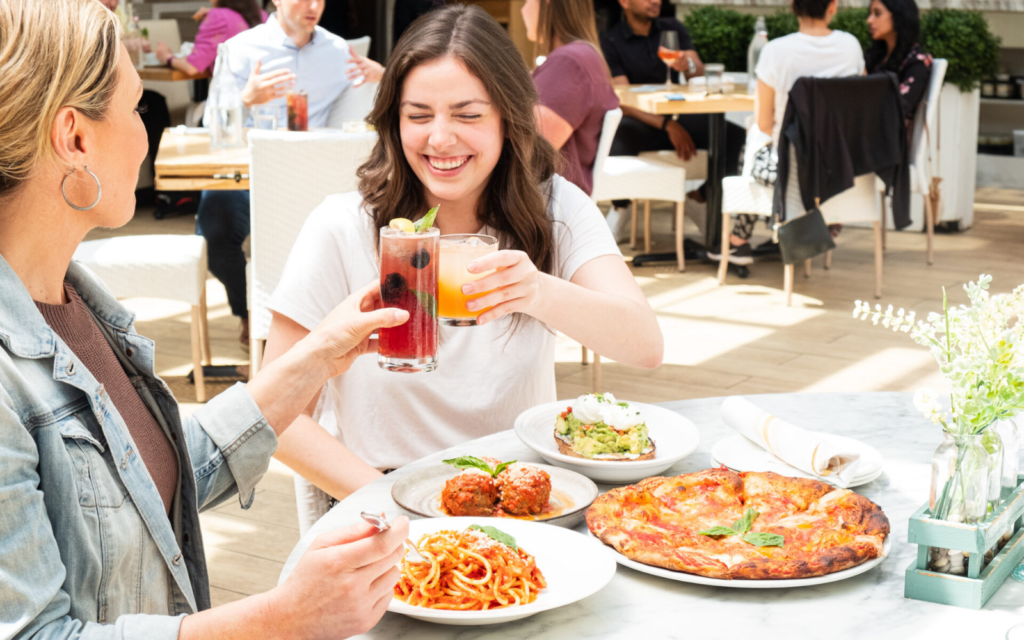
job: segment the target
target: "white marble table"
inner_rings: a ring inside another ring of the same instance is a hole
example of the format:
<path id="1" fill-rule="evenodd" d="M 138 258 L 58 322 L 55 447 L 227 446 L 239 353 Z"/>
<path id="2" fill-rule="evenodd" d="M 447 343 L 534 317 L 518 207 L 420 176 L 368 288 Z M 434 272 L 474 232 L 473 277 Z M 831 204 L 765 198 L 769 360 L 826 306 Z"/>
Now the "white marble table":
<path id="1" fill-rule="evenodd" d="M 1003 638 L 1011 626 L 1024 621 L 1024 584 L 1009 579 L 981 612 L 904 599 L 904 571 L 915 558 L 916 547 L 906 542 L 909 515 L 926 500 L 930 481 L 930 457 L 940 441 L 940 432 L 913 408 L 910 394 L 892 393 L 828 394 L 751 395 L 749 399 L 771 412 L 800 425 L 854 437 L 875 446 L 885 458 L 884 475 L 857 490 L 880 505 L 891 520 L 893 540 L 891 556 L 877 568 L 848 580 L 815 587 L 763 590 L 715 588 L 664 580 L 620 566 L 609 586 L 585 600 L 520 621 L 491 627 L 454 627 L 428 624 L 389 612 L 366 637 L 378 639 L 405 638 L 528 638 L 532 640 L 571 638 L 684 638 L 688 640 L 716 640 L 720 638 L 906 640 L 912 638 Z M 498 458 L 540 462 L 540 458 L 518 440 L 510 430 L 452 448 L 404 467 L 349 496 L 316 523 L 293 550 L 280 577 L 283 581 L 316 534 L 357 522 L 359 511 L 386 511 L 390 517 L 403 512 L 390 497 L 391 486 L 405 474 L 456 455 L 492 455 Z M 722 425 L 718 415 L 721 397 L 663 404 L 687 417 L 700 428 L 702 441 L 699 449 L 665 474 L 679 474 L 708 468 L 710 446 L 732 432 Z"/>

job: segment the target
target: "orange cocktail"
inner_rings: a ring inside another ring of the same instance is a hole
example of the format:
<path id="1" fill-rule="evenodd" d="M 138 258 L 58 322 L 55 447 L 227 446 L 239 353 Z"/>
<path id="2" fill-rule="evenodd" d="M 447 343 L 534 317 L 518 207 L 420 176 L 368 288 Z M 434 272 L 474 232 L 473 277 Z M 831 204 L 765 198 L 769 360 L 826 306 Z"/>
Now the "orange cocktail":
<path id="1" fill-rule="evenodd" d="M 462 293 L 462 285 L 489 275 L 494 271 L 473 274 L 468 271 L 468 265 L 475 260 L 498 249 L 498 240 L 492 236 L 471 234 L 449 235 L 440 237 L 440 248 L 438 317 L 441 324 L 451 326 L 476 326 L 476 319 L 485 309 L 471 311 L 466 308 L 467 301 L 481 297 L 484 293 L 468 296 Z"/>

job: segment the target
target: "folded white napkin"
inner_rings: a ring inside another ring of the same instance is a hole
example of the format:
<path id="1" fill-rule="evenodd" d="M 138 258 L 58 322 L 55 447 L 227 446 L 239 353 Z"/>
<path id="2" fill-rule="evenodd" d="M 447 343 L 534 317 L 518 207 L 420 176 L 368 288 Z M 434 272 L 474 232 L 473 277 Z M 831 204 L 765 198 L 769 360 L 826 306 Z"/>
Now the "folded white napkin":
<path id="1" fill-rule="evenodd" d="M 848 487 L 856 478 L 861 452 L 848 449 L 827 440 L 821 434 L 799 428 L 767 412 L 741 397 L 730 397 L 723 402 L 721 413 L 723 423 L 792 466 L 843 488 Z"/>

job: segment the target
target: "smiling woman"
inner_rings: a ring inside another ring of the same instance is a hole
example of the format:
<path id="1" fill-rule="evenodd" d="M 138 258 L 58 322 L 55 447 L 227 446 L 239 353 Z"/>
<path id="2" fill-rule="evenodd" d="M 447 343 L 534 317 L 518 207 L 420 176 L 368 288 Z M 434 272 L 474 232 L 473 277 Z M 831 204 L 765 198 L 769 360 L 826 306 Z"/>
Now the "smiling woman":
<path id="1" fill-rule="evenodd" d="M 360 192 L 329 197 L 308 219 L 293 249 L 269 306 L 275 312 L 265 358 L 270 362 L 303 337 L 338 299 L 380 277 L 376 252 L 380 229 L 398 218 L 417 218 L 439 203 L 436 223 L 442 234 L 484 234 L 499 238 L 499 249 L 468 264 L 470 273 L 496 272 L 462 286 L 468 311 L 481 311 L 475 328 L 442 328 L 435 374 L 403 376 L 381 370 L 371 358 L 358 359 L 349 373 L 330 383 L 316 423 L 313 402 L 281 442 L 278 457 L 337 499 L 380 476 L 380 470 L 397 467 L 452 445 L 511 427 L 516 416 L 526 409 L 555 399 L 554 360 L 556 330 L 621 363 L 652 368 L 661 363 L 663 342 L 654 314 L 625 264 L 599 210 L 580 189 L 555 173 L 556 152 L 539 133 L 534 115 L 538 99 L 529 73 L 508 34 L 478 6 L 450 5 L 419 18 L 398 43 L 382 79 L 369 121 L 379 133 L 378 143 L 360 171 Z"/>

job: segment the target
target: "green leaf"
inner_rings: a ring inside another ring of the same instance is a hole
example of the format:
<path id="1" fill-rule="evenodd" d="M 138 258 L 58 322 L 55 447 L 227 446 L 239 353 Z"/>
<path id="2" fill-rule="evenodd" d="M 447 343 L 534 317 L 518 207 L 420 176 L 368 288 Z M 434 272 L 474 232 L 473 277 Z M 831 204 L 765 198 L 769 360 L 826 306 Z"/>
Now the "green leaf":
<path id="1" fill-rule="evenodd" d="M 699 532 L 699 535 L 714 536 L 728 536 L 737 535 L 737 532 L 730 528 L 721 526 L 715 526 Z"/>
<path id="2" fill-rule="evenodd" d="M 958 87 L 961 92 L 970 92 L 986 77 L 998 71 L 1001 41 L 991 33 L 988 24 L 980 11 L 970 11 L 946 9 L 932 9 L 920 16 L 920 41 L 923 49 L 937 58 L 945 58 L 949 63 L 944 82 Z"/>
<path id="3" fill-rule="evenodd" d="M 429 210 L 424 217 L 414 223 L 415 231 L 420 234 L 433 226 L 439 208 L 439 204 Z"/>
<path id="4" fill-rule="evenodd" d="M 494 540 L 506 545 L 514 550 L 518 551 L 517 543 L 514 537 L 491 526 L 470 525 L 469 529 L 474 530 L 481 531 Z"/>
<path id="5" fill-rule="evenodd" d="M 748 508 L 741 519 L 732 524 L 732 528 L 736 533 L 741 534 L 748 532 L 751 528 L 754 521 L 759 515 L 759 512 L 751 508 Z"/>
<path id="6" fill-rule="evenodd" d="M 419 290 L 413 289 L 412 292 L 417 299 L 421 307 L 433 318 L 437 318 L 437 301 L 433 294 Z"/>
<path id="7" fill-rule="evenodd" d="M 498 465 L 494 471 L 494 477 L 496 477 L 509 466 L 518 461 L 514 460 L 513 461 L 503 462 Z"/>
<path id="8" fill-rule="evenodd" d="M 475 468 L 486 472 L 493 477 L 497 474 L 488 463 L 481 459 L 473 456 L 463 456 L 447 460 L 443 460 L 443 464 L 450 464 L 459 469 L 464 469 Z"/>
<path id="9" fill-rule="evenodd" d="M 743 535 L 742 538 L 744 541 L 756 546 L 784 546 L 784 536 L 777 534 L 761 532 L 750 532 Z"/>

